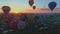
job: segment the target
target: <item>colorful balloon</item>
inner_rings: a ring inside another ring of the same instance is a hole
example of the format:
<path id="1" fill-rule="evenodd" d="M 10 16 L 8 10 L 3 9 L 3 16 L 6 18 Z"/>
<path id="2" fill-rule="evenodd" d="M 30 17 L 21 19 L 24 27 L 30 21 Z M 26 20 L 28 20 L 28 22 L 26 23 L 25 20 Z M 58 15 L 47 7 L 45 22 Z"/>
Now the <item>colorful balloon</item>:
<path id="1" fill-rule="evenodd" d="M 34 3 L 34 1 L 33 0 L 29 0 L 29 4 L 31 7 Z"/>
<path id="2" fill-rule="evenodd" d="M 9 13 L 11 9 L 9 6 L 3 6 L 2 9 L 4 13 Z"/>
<path id="3" fill-rule="evenodd" d="M 52 12 L 54 9 L 57 5 L 57 3 L 55 2 L 50 2 L 48 5 L 48 6 L 51 10 Z"/>
<path id="4" fill-rule="evenodd" d="M 33 6 L 33 9 L 36 9 L 36 6 Z"/>

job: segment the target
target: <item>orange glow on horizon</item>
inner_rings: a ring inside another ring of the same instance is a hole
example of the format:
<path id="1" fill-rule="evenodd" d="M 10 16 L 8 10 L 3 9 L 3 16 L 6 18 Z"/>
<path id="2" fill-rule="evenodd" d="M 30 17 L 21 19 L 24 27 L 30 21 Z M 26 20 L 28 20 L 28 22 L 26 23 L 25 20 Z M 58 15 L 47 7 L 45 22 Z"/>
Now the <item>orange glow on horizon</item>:
<path id="1" fill-rule="evenodd" d="M 11 10 L 10 13 L 51 13 L 51 11 L 46 9 L 44 10 L 43 8 L 42 10 L 38 8 L 34 10 L 32 9 L 27 9 L 23 10 L 25 9 L 21 10 Z M 60 10 L 55 10 L 52 12 L 56 13 L 60 13 Z M 0 9 L 0 13 L 3 13 L 2 9 Z"/>
<path id="2" fill-rule="evenodd" d="M 0 13 L 3 13 L 2 9 L 0 9 Z"/>

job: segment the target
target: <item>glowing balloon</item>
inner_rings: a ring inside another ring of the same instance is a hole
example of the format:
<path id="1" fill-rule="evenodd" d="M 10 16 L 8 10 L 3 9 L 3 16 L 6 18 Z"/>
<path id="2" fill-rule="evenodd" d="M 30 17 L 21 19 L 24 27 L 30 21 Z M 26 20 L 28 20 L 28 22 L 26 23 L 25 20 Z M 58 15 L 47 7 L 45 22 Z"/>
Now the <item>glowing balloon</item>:
<path id="1" fill-rule="evenodd" d="M 48 5 L 48 6 L 51 10 L 52 12 L 54 9 L 57 5 L 57 3 L 55 2 L 50 2 Z"/>
<path id="2" fill-rule="evenodd" d="M 36 9 L 36 6 L 33 6 L 33 9 Z"/>
<path id="3" fill-rule="evenodd" d="M 29 4 L 31 7 L 34 3 L 34 1 L 33 0 L 29 0 Z"/>

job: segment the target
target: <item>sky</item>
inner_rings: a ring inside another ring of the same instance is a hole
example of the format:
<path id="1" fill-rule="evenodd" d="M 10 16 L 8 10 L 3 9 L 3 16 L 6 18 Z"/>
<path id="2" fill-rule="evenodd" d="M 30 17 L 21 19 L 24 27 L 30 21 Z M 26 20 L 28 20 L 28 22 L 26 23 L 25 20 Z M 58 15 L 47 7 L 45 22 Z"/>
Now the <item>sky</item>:
<path id="1" fill-rule="evenodd" d="M 33 8 L 31 7 L 30 6 L 28 2 L 30 0 L 0 0 L 0 8 L 3 6 L 10 6 L 11 8 L 11 12 L 17 12 L 15 13 L 21 12 L 25 10 L 28 10 Z M 44 8 L 42 9 L 48 8 L 49 9 L 48 5 L 50 1 L 51 3 L 53 1 L 57 3 L 57 4 L 56 8 L 60 8 L 60 0 L 34 0 L 34 2 L 33 7 L 34 5 L 38 8 L 35 9 L 39 8 L 40 9 Z"/>

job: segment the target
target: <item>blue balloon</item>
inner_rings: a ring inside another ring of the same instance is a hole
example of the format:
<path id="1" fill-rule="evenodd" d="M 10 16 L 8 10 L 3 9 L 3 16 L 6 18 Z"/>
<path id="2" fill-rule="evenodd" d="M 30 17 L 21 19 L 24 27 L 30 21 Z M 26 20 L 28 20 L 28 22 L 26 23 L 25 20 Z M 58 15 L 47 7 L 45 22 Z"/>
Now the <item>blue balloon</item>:
<path id="1" fill-rule="evenodd" d="M 48 5 L 52 12 L 54 9 L 57 5 L 57 3 L 55 2 L 50 2 Z"/>

